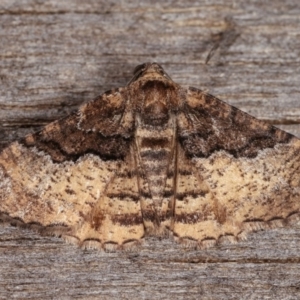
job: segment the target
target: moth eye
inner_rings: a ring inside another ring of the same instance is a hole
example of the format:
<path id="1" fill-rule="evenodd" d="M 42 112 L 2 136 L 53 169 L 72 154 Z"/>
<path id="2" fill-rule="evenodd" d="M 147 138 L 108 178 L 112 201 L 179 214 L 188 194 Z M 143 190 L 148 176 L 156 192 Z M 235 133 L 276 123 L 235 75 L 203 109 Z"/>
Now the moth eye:
<path id="1" fill-rule="evenodd" d="M 141 73 L 145 68 L 147 64 L 148 63 L 144 63 L 139 65 L 134 69 L 133 74 L 134 76 L 135 74 L 135 76 Z"/>

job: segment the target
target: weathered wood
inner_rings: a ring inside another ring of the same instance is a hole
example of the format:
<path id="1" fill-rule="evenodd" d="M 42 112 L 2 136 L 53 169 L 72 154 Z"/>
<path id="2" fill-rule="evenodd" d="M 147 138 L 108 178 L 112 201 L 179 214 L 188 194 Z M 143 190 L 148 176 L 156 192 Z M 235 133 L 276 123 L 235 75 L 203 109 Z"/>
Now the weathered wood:
<path id="1" fill-rule="evenodd" d="M 142 0 L 129 2 L 52 0 L 43 2 L 30 0 L 16 1 L 1 0 L 0 5 L 1 38 L 0 65 L 0 142 L 2 147 L 10 141 L 70 112 L 80 104 L 111 88 L 126 84 L 130 78 L 132 70 L 137 64 L 147 61 L 158 61 L 176 82 L 206 89 L 211 93 L 259 118 L 267 120 L 300 137 L 300 51 L 299 42 L 300 25 L 299 21 L 300 5 L 297 0 L 284 1 L 216 1 L 171 1 L 167 2 Z M 25 299 L 278 299 L 300 299 L 300 229 L 295 226 L 289 229 L 281 229 L 251 234 L 248 240 L 233 244 L 223 244 L 205 251 L 184 250 L 170 240 L 148 239 L 140 251 L 131 252 L 103 253 L 92 250 L 85 251 L 64 243 L 58 238 L 42 237 L 29 231 L 0 225 L 0 299 L 20 298 Z M 214 47 L 208 66 L 204 64 L 207 56 Z"/>

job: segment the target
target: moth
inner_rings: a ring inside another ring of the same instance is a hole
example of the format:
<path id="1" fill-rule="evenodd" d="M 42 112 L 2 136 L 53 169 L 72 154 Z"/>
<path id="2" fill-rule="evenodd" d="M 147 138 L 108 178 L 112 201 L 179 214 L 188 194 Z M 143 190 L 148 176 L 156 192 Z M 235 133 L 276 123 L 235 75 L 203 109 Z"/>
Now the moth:
<path id="1" fill-rule="evenodd" d="M 186 245 L 201 248 L 213 245 L 224 238 L 233 241 L 244 237 L 248 231 L 283 226 L 297 221 L 300 208 L 300 140 L 293 136 L 245 113 L 198 89 L 191 87 L 185 88 L 172 81 L 160 65 L 153 63 L 146 63 L 135 67 L 133 78 L 127 86 L 109 91 L 81 107 L 77 112 L 46 126 L 40 131 L 13 143 L 0 153 L 0 208 L 2 221 L 36 229 L 44 233 L 56 234 L 83 247 L 92 247 L 106 250 L 129 249 L 138 245 L 146 235 L 163 236 L 170 234 L 178 241 Z"/>

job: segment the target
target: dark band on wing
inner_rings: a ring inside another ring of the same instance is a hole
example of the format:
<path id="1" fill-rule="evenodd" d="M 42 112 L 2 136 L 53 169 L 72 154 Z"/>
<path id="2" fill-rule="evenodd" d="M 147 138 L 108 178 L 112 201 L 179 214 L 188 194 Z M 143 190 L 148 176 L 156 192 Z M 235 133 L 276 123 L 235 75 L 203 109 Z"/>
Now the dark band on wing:
<path id="1" fill-rule="evenodd" d="M 188 157 L 208 157 L 215 152 L 223 150 L 237 158 L 242 157 L 254 158 L 258 155 L 259 151 L 268 148 L 274 148 L 277 144 L 288 143 L 294 138 L 293 135 L 289 134 L 253 117 L 242 111 L 225 103 L 211 95 L 203 93 L 203 92 L 194 88 L 188 90 L 192 92 L 191 99 L 196 98 L 198 103 L 192 106 L 185 105 L 184 110 L 185 125 L 179 126 L 179 141 Z M 192 105 L 192 99 L 190 104 Z"/>
<path id="2" fill-rule="evenodd" d="M 85 154 L 94 154 L 98 156 L 103 160 L 116 160 L 121 159 L 123 160 L 127 153 L 131 142 L 131 138 L 126 138 L 120 135 L 104 137 L 101 133 L 92 131 L 83 132 L 77 128 L 78 117 L 75 114 L 70 117 L 50 124 L 41 131 L 26 137 L 19 142 L 28 147 L 36 147 L 37 149 L 49 154 L 54 162 L 75 161 L 81 156 Z"/>
<path id="3" fill-rule="evenodd" d="M 124 192 L 120 193 L 108 193 L 107 196 L 108 197 L 111 199 L 115 198 L 122 201 L 129 201 L 138 202 L 140 198 L 138 194 L 135 194 Z"/>
<path id="4" fill-rule="evenodd" d="M 194 212 L 196 213 L 187 213 L 175 214 L 174 221 L 178 223 L 189 224 L 195 224 L 203 221 L 208 220 L 208 217 L 204 215 L 205 214 L 198 212 Z"/>
<path id="5" fill-rule="evenodd" d="M 133 214 L 123 214 L 110 216 L 113 223 L 116 223 L 122 226 L 132 226 L 139 225 L 143 224 L 143 219 L 141 215 L 142 214 L 135 213 L 137 214 L 131 213 Z"/>
<path id="6" fill-rule="evenodd" d="M 176 196 L 176 200 L 177 200 L 181 201 L 186 199 L 188 197 L 192 197 L 194 199 L 198 198 L 203 197 L 208 193 L 208 190 L 202 191 L 191 191 L 183 193 L 177 193 Z"/>
<path id="7" fill-rule="evenodd" d="M 173 213 L 172 210 L 168 210 L 166 214 L 161 215 L 154 211 L 150 210 L 144 210 L 143 213 L 143 219 L 147 221 L 151 221 L 153 223 L 158 223 L 163 222 L 167 220 L 168 220 L 173 217 Z"/>

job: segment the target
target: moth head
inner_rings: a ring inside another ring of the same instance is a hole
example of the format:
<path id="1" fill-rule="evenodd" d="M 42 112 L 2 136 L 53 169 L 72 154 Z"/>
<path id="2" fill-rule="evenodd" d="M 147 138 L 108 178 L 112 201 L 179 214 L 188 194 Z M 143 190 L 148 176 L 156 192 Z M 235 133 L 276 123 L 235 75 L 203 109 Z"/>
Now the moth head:
<path id="1" fill-rule="evenodd" d="M 130 93 L 130 97 L 133 109 L 141 114 L 141 121 L 147 124 L 155 126 L 162 126 L 167 124 L 171 113 L 177 110 L 179 101 L 178 96 L 178 91 L 180 87 L 170 78 L 159 64 L 155 63 L 144 63 L 144 64 L 137 66 L 134 71 L 134 76 L 128 86 Z"/>
<path id="2" fill-rule="evenodd" d="M 141 64 L 136 67 L 133 72 L 133 77 L 129 83 L 128 85 L 129 85 L 134 82 L 154 79 L 158 80 L 167 81 L 173 82 L 171 78 L 169 76 L 160 65 L 154 62 L 152 63 L 148 62 L 148 63 Z"/>

